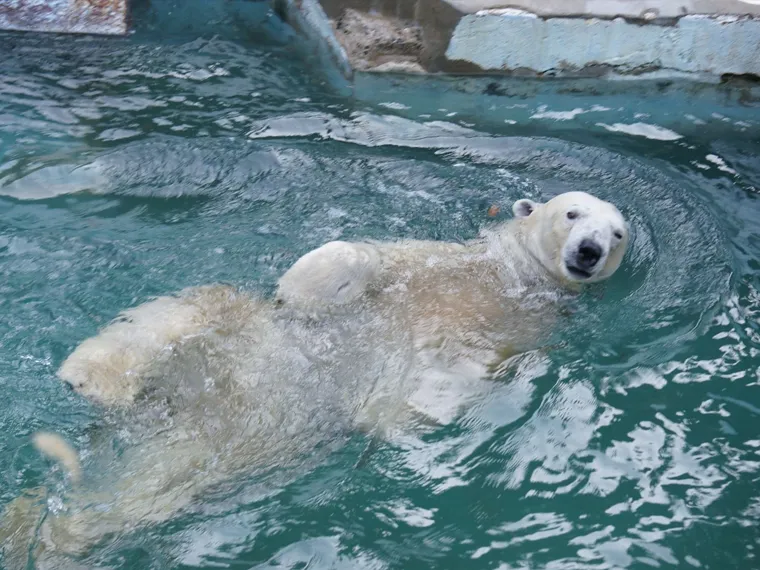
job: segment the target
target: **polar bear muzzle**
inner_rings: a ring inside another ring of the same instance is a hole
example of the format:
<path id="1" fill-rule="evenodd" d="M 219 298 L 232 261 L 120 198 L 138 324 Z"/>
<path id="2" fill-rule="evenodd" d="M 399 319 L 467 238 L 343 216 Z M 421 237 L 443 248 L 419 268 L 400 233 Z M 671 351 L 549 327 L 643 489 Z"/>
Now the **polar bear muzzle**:
<path id="1" fill-rule="evenodd" d="M 569 273 L 575 277 L 582 279 L 587 279 L 591 278 L 596 267 L 599 266 L 599 262 L 605 255 L 603 247 L 596 242 L 590 239 L 583 239 L 574 254 L 571 262 L 565 262 Z"/>

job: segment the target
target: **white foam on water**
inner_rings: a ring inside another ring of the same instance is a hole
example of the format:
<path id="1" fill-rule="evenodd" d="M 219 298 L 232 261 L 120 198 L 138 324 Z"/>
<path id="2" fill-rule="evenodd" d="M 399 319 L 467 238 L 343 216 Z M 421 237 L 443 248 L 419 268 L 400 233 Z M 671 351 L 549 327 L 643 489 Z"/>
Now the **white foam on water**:
<path id="1" fill-rule="evenodd" d="M 411 108 L 407 105 L 396 102 L 382 102 L 378 105 L 386 108 L 396 110 L 407 110 Z"/>
<path id="2" fill-rule="evenodd" d="M 586 112 L 586 111 L 581 108 L 576 108 L 569 111 L 546 111 L 539 107 L 539 111 L 530 116 L 531 119 L 546 119 L 561 120 L 561 121 L 574 119 L 577 116 Z"/>
<path id="3" fill-rule="evenodd" d="M 567 120 L 571 120 L 580 115 L 592 112 L 599 112 L 612 110 L 610 108 L 599 105 L 593 105 L 590 109 L 577 108 L 567 111 L 548 111 L 546 105 L 542 105 L 538 107 L 537 112 L 530 116 L 531 119 L 547 119 L 564 121 Z"/>
<path id="4" fill-rule="evenodd" d="M 736 174 L 735 170 L 727 166 L 724 160 L 720 157 L 714 154 L 709 154 L 705 156 L 706 160 L 714 164 L 718 167 L 718 170 L 732 174 Z"/>
<path id="5" fill-rule="evenodd" d="M 637 122 L 632 124 L 616 123 L 610 125 L 603 123 L 595 123 L 611 132 L 618 132 L 631 135 L 644 137 L 652 140 L 671 141 L 683 138 L 683 136 L 671 130 L 659 126 L 646 123 Z"/>

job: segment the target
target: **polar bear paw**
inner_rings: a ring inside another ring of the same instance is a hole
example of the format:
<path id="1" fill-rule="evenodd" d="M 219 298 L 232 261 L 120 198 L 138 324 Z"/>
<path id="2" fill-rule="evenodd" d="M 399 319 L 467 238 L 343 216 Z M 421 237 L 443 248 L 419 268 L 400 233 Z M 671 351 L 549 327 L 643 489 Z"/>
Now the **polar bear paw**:
<path id="1" fill-rule="evenodd" d="M 344 304 L 359 298 L 377 277 L 381 267 L 380 256 L 376 249 L 369 244 L 364 244 L 332 241 L 302 256 L 279 280 L 276 297 L 279 302 L 296 303 L 310 305 L 323 305 Z"/>

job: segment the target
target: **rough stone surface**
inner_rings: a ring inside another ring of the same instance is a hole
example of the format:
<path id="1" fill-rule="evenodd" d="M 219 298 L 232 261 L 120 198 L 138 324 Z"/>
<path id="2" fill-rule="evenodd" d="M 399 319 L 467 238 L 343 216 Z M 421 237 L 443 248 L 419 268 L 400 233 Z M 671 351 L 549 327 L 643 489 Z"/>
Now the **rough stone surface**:
<path id="1" fill-rule="evenodd" d="M 335 32 L 338 40 L 346 50 L 352 66 L 357 70 L 397 70 L 425 72 L 418 62 L 422 47 L 421 28 L 411 21 L 365 13 L 349 8 L 334 22 Z"/>
<path id="2" fill-rule="evenodd" d="M 127 33 L 127 0 L 0 0 L 0 29 L 23 31 L 121 35 Z"/>
<path id="3" fill-rule="evenodd" d="M 331 40 L 340 46 L 344 65 L 358 71 L 437 72 L 460 74 L 495 74 L 538 77 L 561 76 L 588 77 L 630 75 L 642 77 L 687 76 L 693 79 L 706 79 L 727 75 L 760 75 L 760 0 L 502 0 L 276 0 L 298 5 L 318 2 L 322 19 L 320 30 L 332 29 Z"/>
<path id="4" fill-rule="evenodd" d="M 398 53 L 399 49 L 385 50 L 377 66 L 369 68 L 373 71 L 441 71 L 446 64 L 445 53 L 453 30 L 463 14 L 444 0 L 319 0 L 326 16 L 333 27 L 345 18 L 349 11 L 361 16 L 353 16 L 354 19 L 374 20 L 387 19 L 387 29 L 413 29 L 421 45 L 412 51 L 408 42 L 403 54 Z M 341 42 L 350 62 L 364 59 L 361 51 L 356 52 L 352 50 L 354 44 Z M 373 27 L 382 27 L 374 22 Z"/>

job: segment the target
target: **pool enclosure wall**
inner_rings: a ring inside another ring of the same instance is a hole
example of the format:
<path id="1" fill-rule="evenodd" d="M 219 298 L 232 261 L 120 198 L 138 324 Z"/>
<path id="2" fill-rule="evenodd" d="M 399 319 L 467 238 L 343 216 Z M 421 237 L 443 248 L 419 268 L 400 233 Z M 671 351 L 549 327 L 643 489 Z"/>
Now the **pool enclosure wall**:
<path id="1" fill-rule="evenodd" d="M 357 72 L 481 74 L 527 77 L 682 77 L 704 81 L 760 76 L 760 0 L 307 0 L 268 0 L 280 16 L 303 34 L 349 79 Z M 123 35 L 130 31 L 130 12 L 151 3 L 170 17 L 194 10 L 205 11 L 203 3 L 172 0 L 5 0 L 0 3 L 0 29 Z M 230 0 L 226 5 L 263 3 L 267 0 Z"/>

